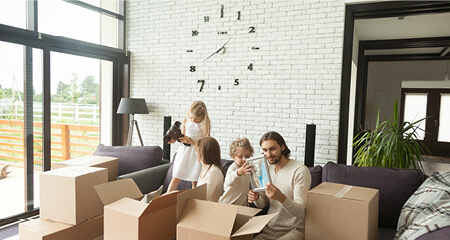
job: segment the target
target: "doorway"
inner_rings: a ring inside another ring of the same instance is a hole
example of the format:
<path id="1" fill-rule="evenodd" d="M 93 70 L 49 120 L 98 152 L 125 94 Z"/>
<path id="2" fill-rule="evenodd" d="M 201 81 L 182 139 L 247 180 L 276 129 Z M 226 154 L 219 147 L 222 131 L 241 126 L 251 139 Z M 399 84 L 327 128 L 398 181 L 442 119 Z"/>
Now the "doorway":
<path id="1" fill-rule="evenodd" d="M 367 88 L 367 78 L 369 62 L 386 61 L 442 60 L 450 59 L 448 48 L 450 38 L 446 31 L 438 31 L 436 35 L 428 34 L 428 29 L 434 29 L 438 26 L 444 26 L 439 23 L 431 28 L 427 25 L 422 25 L 425 31 L 417 30 L 418 25 L 407 26 L 413 35 L 386 36 L 400 31 L 388 31 L 384 28 L 390 27 L 390 24 L 383 24 L 381 28 L 376 29 L 372 26 L 366 29 L 370 32 L 381 31 L 379 38 L 363 39 L 357 37 L 355 21 L 360 20 L 376 20 L 390 18 L 400 21 L 406 16 L 407 21 L 411 17 L 434 14 L 450 14 L 450 2 L 424 1 L 397 1 L 389 2 L 358 4 L 347 4 L 345 17 L 343 63 L 342 73 L 338 154 L 338 164 L 352 164 L 352 148 L 349 148 L 353 138 L 362 130 L 361 126 L 365 126 L 365 119 Z M 423 48 L 432 49 L 431 53 L 423 52 Z M 399 86 L 398 92 L 399 96 L 401 89 Z M 417 36 L 414 34 L 423 34 Z M 406 49 L 411 51 L 402 51 Z"/>
<path id="2" fill-rule="evenodd" d="M 450 127 L 448 123 L 450 122 L 450 96 L 450 89 L 418 89 L 402 88 L 402 101 L 400 114 L 400 121 L 406 121 L 413 122 L 426 117 L 429 116 L 418 129 L 418 141 L 422 141 L 433 156 L 450 156 Z"/>

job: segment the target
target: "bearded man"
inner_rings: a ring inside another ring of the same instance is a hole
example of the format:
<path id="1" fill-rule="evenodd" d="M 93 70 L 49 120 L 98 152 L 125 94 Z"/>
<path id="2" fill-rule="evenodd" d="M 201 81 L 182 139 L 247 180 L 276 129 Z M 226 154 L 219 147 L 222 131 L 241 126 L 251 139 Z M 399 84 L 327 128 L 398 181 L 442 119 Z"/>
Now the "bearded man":
<path id="1" fill-rule="evenodd" d="M 268 167 L 272 182 L 267 184 L 265 192 L 260 193 L 250 190 L 248 196 L 248 202 L 253 203 L 259 208 L 263 208 L 270 203 L 268 214 L 278 214 L 272 219 L 255 239 L 259 240 L 274 239 L 286 240 L 289 239 L 304 239 L 305 225 L 304 221 L 306 209 L 307 192 L 310 188 L 311 182 L 311 176 L 308 168 L 299 162 L 289 159 L 290 155 L 290 151 L 281 135 L 273 130 L 264 134 L 260 140 L 260 145 L 269 163 Z"/>

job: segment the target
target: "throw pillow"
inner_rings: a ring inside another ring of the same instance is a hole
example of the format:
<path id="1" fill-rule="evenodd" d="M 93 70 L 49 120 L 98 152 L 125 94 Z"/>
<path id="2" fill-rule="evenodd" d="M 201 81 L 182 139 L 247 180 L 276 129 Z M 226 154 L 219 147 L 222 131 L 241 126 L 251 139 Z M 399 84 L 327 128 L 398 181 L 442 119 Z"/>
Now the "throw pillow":
<path id="1" fill-rule="evenodd" d="M 406 240 L 409 239 L 415 239 L 430 232 L 450 226 L 450 173 L 450 172 L 437 172 L 430 176 L 414 193 L 408 200 L 403 207 L 398 222 L 397 232 L 394 239 Z"/>
<path id="2" fill-rule="evenodd" d="M 94 154 L 94 155 L 99 156 L 104 156 L 115 157 L 119 159 L 118 175 L 121 175 L 156 166 L 161 164 L 163 152 L 162 148 L 158 146 L 105 146 L 104 144 L 100 144 Z"/>

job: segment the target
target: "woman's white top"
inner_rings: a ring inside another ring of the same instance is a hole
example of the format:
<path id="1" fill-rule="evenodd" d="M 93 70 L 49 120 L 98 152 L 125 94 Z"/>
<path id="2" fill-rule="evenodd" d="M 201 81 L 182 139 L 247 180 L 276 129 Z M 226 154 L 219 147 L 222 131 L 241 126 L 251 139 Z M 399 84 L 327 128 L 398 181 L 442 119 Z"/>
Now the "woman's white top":
<path id="1" fill-rule="evenodd" d="M 202 184 L 207 184 L 207 194 L 206 198 L 208 201 L 217 202 L 222 194 L 223 194 L 223 189 L 224 177 L 222 172 L 219 168 L 212 164 L 206 174 L 198 179 L 197 186 L 204 185 Z M 207 167 L 209 166 L 204 166 Z"/>

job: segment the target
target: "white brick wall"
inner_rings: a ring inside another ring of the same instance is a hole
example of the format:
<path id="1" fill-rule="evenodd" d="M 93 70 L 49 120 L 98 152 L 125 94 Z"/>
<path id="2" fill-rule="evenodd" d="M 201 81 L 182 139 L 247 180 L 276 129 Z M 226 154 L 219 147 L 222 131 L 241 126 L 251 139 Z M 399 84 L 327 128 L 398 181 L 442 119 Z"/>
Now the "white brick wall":
<path id="1" fill-rule="evenodd" d="M 195 100 L 203 100 L 207 105 L 212 123 L 212 134 L 220 143 L 223 157 L 228 159 L 229 143 L 240 136 L 249 138 L 255 149 L 256 153 L 260 153 L 259 140 L 263 133 L 273 130 L 282 134 L 292 152 L 292 158 L 303 162 L 306 124 L 314 122 L 317 126 L 315 162 L 319 164 L 337 160 L 340 87 L 345 0 L 305 0 L 301 1 L 283 0 L 256 0 L 250 1 L 234 0 L 212 1 L 208 0 L 160 1 L 149 1 L 129 0 L 127 7 L 127 48 L 132 52 L 131 71 L 131 97 L 145 97 L 151 114 L 145 115 L 136 115 L 146 145 L 162 145 L 163 116 L 172 116 L 172 120 L 182 120 L 190 103 Z M 217 54 L 204 63 L 203 60 L 226 42 L 230 38 L 225 54 Z M 198 79 L 206 80 L 203 91 L 199 93 Z M 224 4 L 224 18 L 220 18 L 220 6 Z M 255 33 L 248 33 L 250 25 L 256 27 Z M 227 35 L 218 35 L 217 31 L 227 31 Z M 196 72 L 189 71 L 191 65 L 196 66 Z M 241 11 L 241 20 L 237 20 L 237 11 Z M 192 30 L 198 30 L 198 36 L 192 36 Z M 240 85 L 234 86 L 234 79 L 239 79 Z M 176 151 L 178 145 L 172 145 L 172 154 Z M 204 22 L 204 16 L 210 16 L 209 22 Z M 253 62 L 253 71 L 246 69 Z M 134 146 L 139 143 L 135 133 Z M 260 50 L 252 50 L 251 46 L 258 46 Z M 190 48 L 194 52 L 186 52 Z"/>

